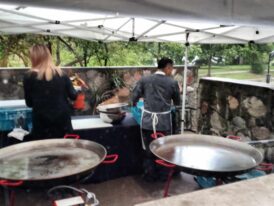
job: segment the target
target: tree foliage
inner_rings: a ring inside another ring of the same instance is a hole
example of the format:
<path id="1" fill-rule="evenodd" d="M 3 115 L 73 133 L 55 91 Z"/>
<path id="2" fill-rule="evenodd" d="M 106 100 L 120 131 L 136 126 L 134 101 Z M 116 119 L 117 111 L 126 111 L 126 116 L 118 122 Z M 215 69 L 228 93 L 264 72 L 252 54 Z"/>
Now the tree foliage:
<path id="1" fill-rule="evenodd" d="M 0 66 L 5 67 L 10 66 L 25 67 L 30 65 L 28 54 L 28 50 L 34 43 L 47 44 L 51 51 L 56 64 L 62 66 L 79 66 L 83 67 L 96 66 L 129 66 L 156 65 L 157 61 L 164 56 L 172 58 L 176 64 L 183 64 L 182 60 L 185 50 L 185 46 L 179 43 L 163 42 L 105 42 L 89 41 L 67 37 L 46 36 L 29 34 L 22 34 L 18 35 L 0 35 Z M 273 50 L 273 44 L 258 45 L 254 44 L 244 45 L 205 44 L 203 45 L 190 45 L 188 54 L 190 61 L 198 55 L 200 64 L 204 64 L 210 67 L 212 63 L 223 64 L 248 64 L 253 65 L 264 64 L 268 62 L 268 53 Z M 217 62 L 212 61 L 217 58 Z M 210 68 L 209 73 L 210 76 Z"/>

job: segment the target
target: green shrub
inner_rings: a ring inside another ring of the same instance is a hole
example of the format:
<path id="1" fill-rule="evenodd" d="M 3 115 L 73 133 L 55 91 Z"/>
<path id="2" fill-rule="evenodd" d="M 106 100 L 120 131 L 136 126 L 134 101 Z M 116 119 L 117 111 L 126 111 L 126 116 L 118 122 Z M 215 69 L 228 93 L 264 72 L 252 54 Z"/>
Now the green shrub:
<path id="1" fill-rule="evenodd" d="M 267 65 L 262 63 L 254 63 L 252 64 L 251 65 L 251 72 L 257 74 L 263 74 L 266 69 L 267 69 Z"/>

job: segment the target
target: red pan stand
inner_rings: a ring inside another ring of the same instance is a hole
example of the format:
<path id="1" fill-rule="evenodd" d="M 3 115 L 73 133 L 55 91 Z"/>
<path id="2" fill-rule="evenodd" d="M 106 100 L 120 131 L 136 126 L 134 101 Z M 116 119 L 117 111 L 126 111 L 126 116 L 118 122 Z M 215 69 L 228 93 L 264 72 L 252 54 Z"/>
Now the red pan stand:
<path id="1" fill-rule="evenodd" d="M 4 196 L 5 196 L 4 198 L 5 206 L 14 206 L 15 204 L 15 188 L 21 186 L 23 183 L 23 181 L 13 181 L 15 182 L 6 180 L 0 180 L 0 186 L 3 186 L 4 192 Z"/>
<path id="2" fill-rule="evenodd" d="M 169 171 L 167 180 L 165 184 L 164 189 L 163 197 L 168 197 L 168 193 L 169 191 L 170 185 L 174 171 L 175 165 L 171 164 L 168 163 L 163 160 L 157 159 L 159 160 L 155 160 L 156 163 L 160 165 L 170 169 Z"/>
<path id="3" fill-rule="evenodd" d="M 168 163 L 163 160 L 159 159 L 155 160 L 155 161 L 157 164 L 167 168 L 169 168 L 169 170 L 168 177 L 164 186 L 163 193 L 163 197 L 168 197 L 168 193 L 169 191 L 170 185 L 174 171 L 175 165 L 173 164 Z M 151 133 L 151 138 L 156 139 L 160 137 L 164 137 L 165 135 L 163 133 L 157 132 L 152 134 Z"/>

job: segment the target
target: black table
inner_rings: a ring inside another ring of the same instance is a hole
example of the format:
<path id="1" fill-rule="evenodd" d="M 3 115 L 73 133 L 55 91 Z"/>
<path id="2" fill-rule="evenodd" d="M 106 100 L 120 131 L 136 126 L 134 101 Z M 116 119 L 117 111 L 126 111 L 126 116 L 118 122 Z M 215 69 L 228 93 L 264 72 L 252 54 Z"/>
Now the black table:
<path id="1" fill-rule="evenodd" d="M 101 164 L 95 171 L 94 175 L 92 175 L 88 182 L 99 182 L 117 178 L 136 174 L 140 174 L 142 171 L 142 151 L 140 132 L 140 127 L 134 119 L 131 114 L 127 114 L 124 120 L 118 124 L 114 124 L 113 127 L 87 129 L 75 130 L 75 134 L 80 135 L 81 139 L 84 139 L 93 141 L 103 145 L 107 150 L 107 154 L 118 154 L 119 158 L 117 162 L 111 165 L 107 165 Z M 73 119 L 77 119 L 91 117 L 98 117 L 96 116 L 79 116 L 77 117 L 73 117 Z"/>

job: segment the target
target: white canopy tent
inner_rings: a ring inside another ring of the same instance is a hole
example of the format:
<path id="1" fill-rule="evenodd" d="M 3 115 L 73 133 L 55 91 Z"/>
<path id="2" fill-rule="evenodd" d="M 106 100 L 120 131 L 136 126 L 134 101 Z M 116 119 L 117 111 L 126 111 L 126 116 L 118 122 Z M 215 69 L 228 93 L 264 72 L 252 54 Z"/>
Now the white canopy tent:
<path id="1" fill-rule="evenodd" d="M 188 40 L 191 43 L 201 44 L 206 43 L 249 43 L 247 42 L 263 43 L 272 42 L 274 39 L 274 26 L 265 26 L 243 25 L 239 24 L 235 25 L 229 25 L 207 22 L 200 22 L 187 20 L 173 20 L 146 18 L 122 16 L 116 13 L 110 13 L 106 14 L 74 11 L 33 7 L 28 7 L 16 5 L 6 5 L 2 4 L 0 7 L 0 34 L 38 33 L 39 34 L 54 35 L 69 36 L 84 39 L 91 41 L 130 41 L 128 40 L 163 42 L 178 42 L 185 43 L 186 39 L 186 33 L 190 32 Z"/>
<path id="2" fill-rule="evenodd" d="M 101 13 L 93 13 L 87 12 L 46 8 L 27 6 L 22 6 L 22 2 L 13 5 L 3 4 L 0 5 L 0 34 L 12 34 L 33 33 L 49 35 L 53 35 L 68 36 L 93 41 L 100 41 L 104 42 L 115 41 L 136 41 L 159 42 L 173 42 L 202 44 L 205 43 L 213 44 L 220 43 L 239 43 L 243 44 L 251 42 L 260 43 L 272 42 L 274 39 L 274 26 L 266 25 L 261 26 L 236 24 L 238 25 L 230 25 L 219 24 L 220 19 L 213 23 L 210 21 L 196 21 L 197 15 L 192 14 L 193 19 L 181 20 L 172 20 L 176 17 L 182 17 L 188 14 L 188 11 L 180 15 L 172 10 L 168 10 L 163 13 L 168 19 L 144 18 L 140 18 L 145 10 L 136 11 L 146 5 L 155 5 L 158 1 L 146 0 L 141 1 L 119 0 L 108 1 L 104 0 L 96 1 L 75 1 L 60 1 L 49 0 L 47 1 L 23 1 L 28 4 L 58 7 L 63 6 L 67 8 L 73 5 L 73 8 L 81 8 L 90 9 L 92 5 L 101 3 L 106 6 L 106 10 L 115 12 Z M 170 7 L 163 1 L 159 1 L 163 7 L 147 7 L 146 10 L 156 13 L 147 13 L 147 16 L 159 16 L 161 11 Z M 184 123 L 186 84 L 187 61 L 185 61 L 185 66 L 182 108 L 182 133 L 184 128 Z M 124 13 L 131 11 L 139 17 L 125 16 L 116 13 L 115 6 L 112 11 L 108 4 L 114 5 L 115 3 L 125 5 L 121 8 Z M 233 9 L 235 5 L 226 7 L 218 7 L 220 4 L 215 0 L 217 7 L 215 12 L 209 13 L 209 17 L 213 15 L 221 16 L 221 10 Z M 170 6 L 178 5 L 178 10 L 182 9 L 180 1 L 170 0 Z M 202 1 L 211 12 L 209 5 L 212 5 L 212 1 Z M 200 19 L 203 15 L 203 10 L 199 9 L 196 11 L 201 14 Z M 270 6 L 274 7 L 274 3 L 269 2 L 265 0 Z M 233 0 L 227 0 L 222 2 L 234 3 Z M 194 8 L 198 1 L 192 0 Z M 187 60 L 187 48 L 184 55 Z M 229 17 L 224 13 L 224 19 Z M 8 1 L 12 3 L 18 1 Z M 252 1 L 255 6 L 256 1 Z M 138 7 L 134 8 L 135 3 Z M 181 2 L 187 3 L 186 0 Z M 258 15 L 258 12 L 253 13 Z M 234 17 L 233 14 L 230 18 Z M 231 23 L 231 21 L 226 22 Z"/>
<path id="3" fill-rule="evenodd" d="M 252 25 L 252 24 L 259 25 L 264 24 L 273 25 L 274 19 L 274 0 L 45 0 L 1 0 L 0 2 L 12 3 L 16 5 L 25 6 L 33 6 L 57 8 L 79 10 L 79 11 L 98 12 L 98 11 L 106 13 L 107 12 L 111 14 L 116 13 L 120 13 L 121 15 L 132 16 L 147 17 L 159 19 L 163 18 L 169 20 L 179 19 L 205 21 L 217 22 L 220 24 L 233 24 L 238 23 Z"/>

